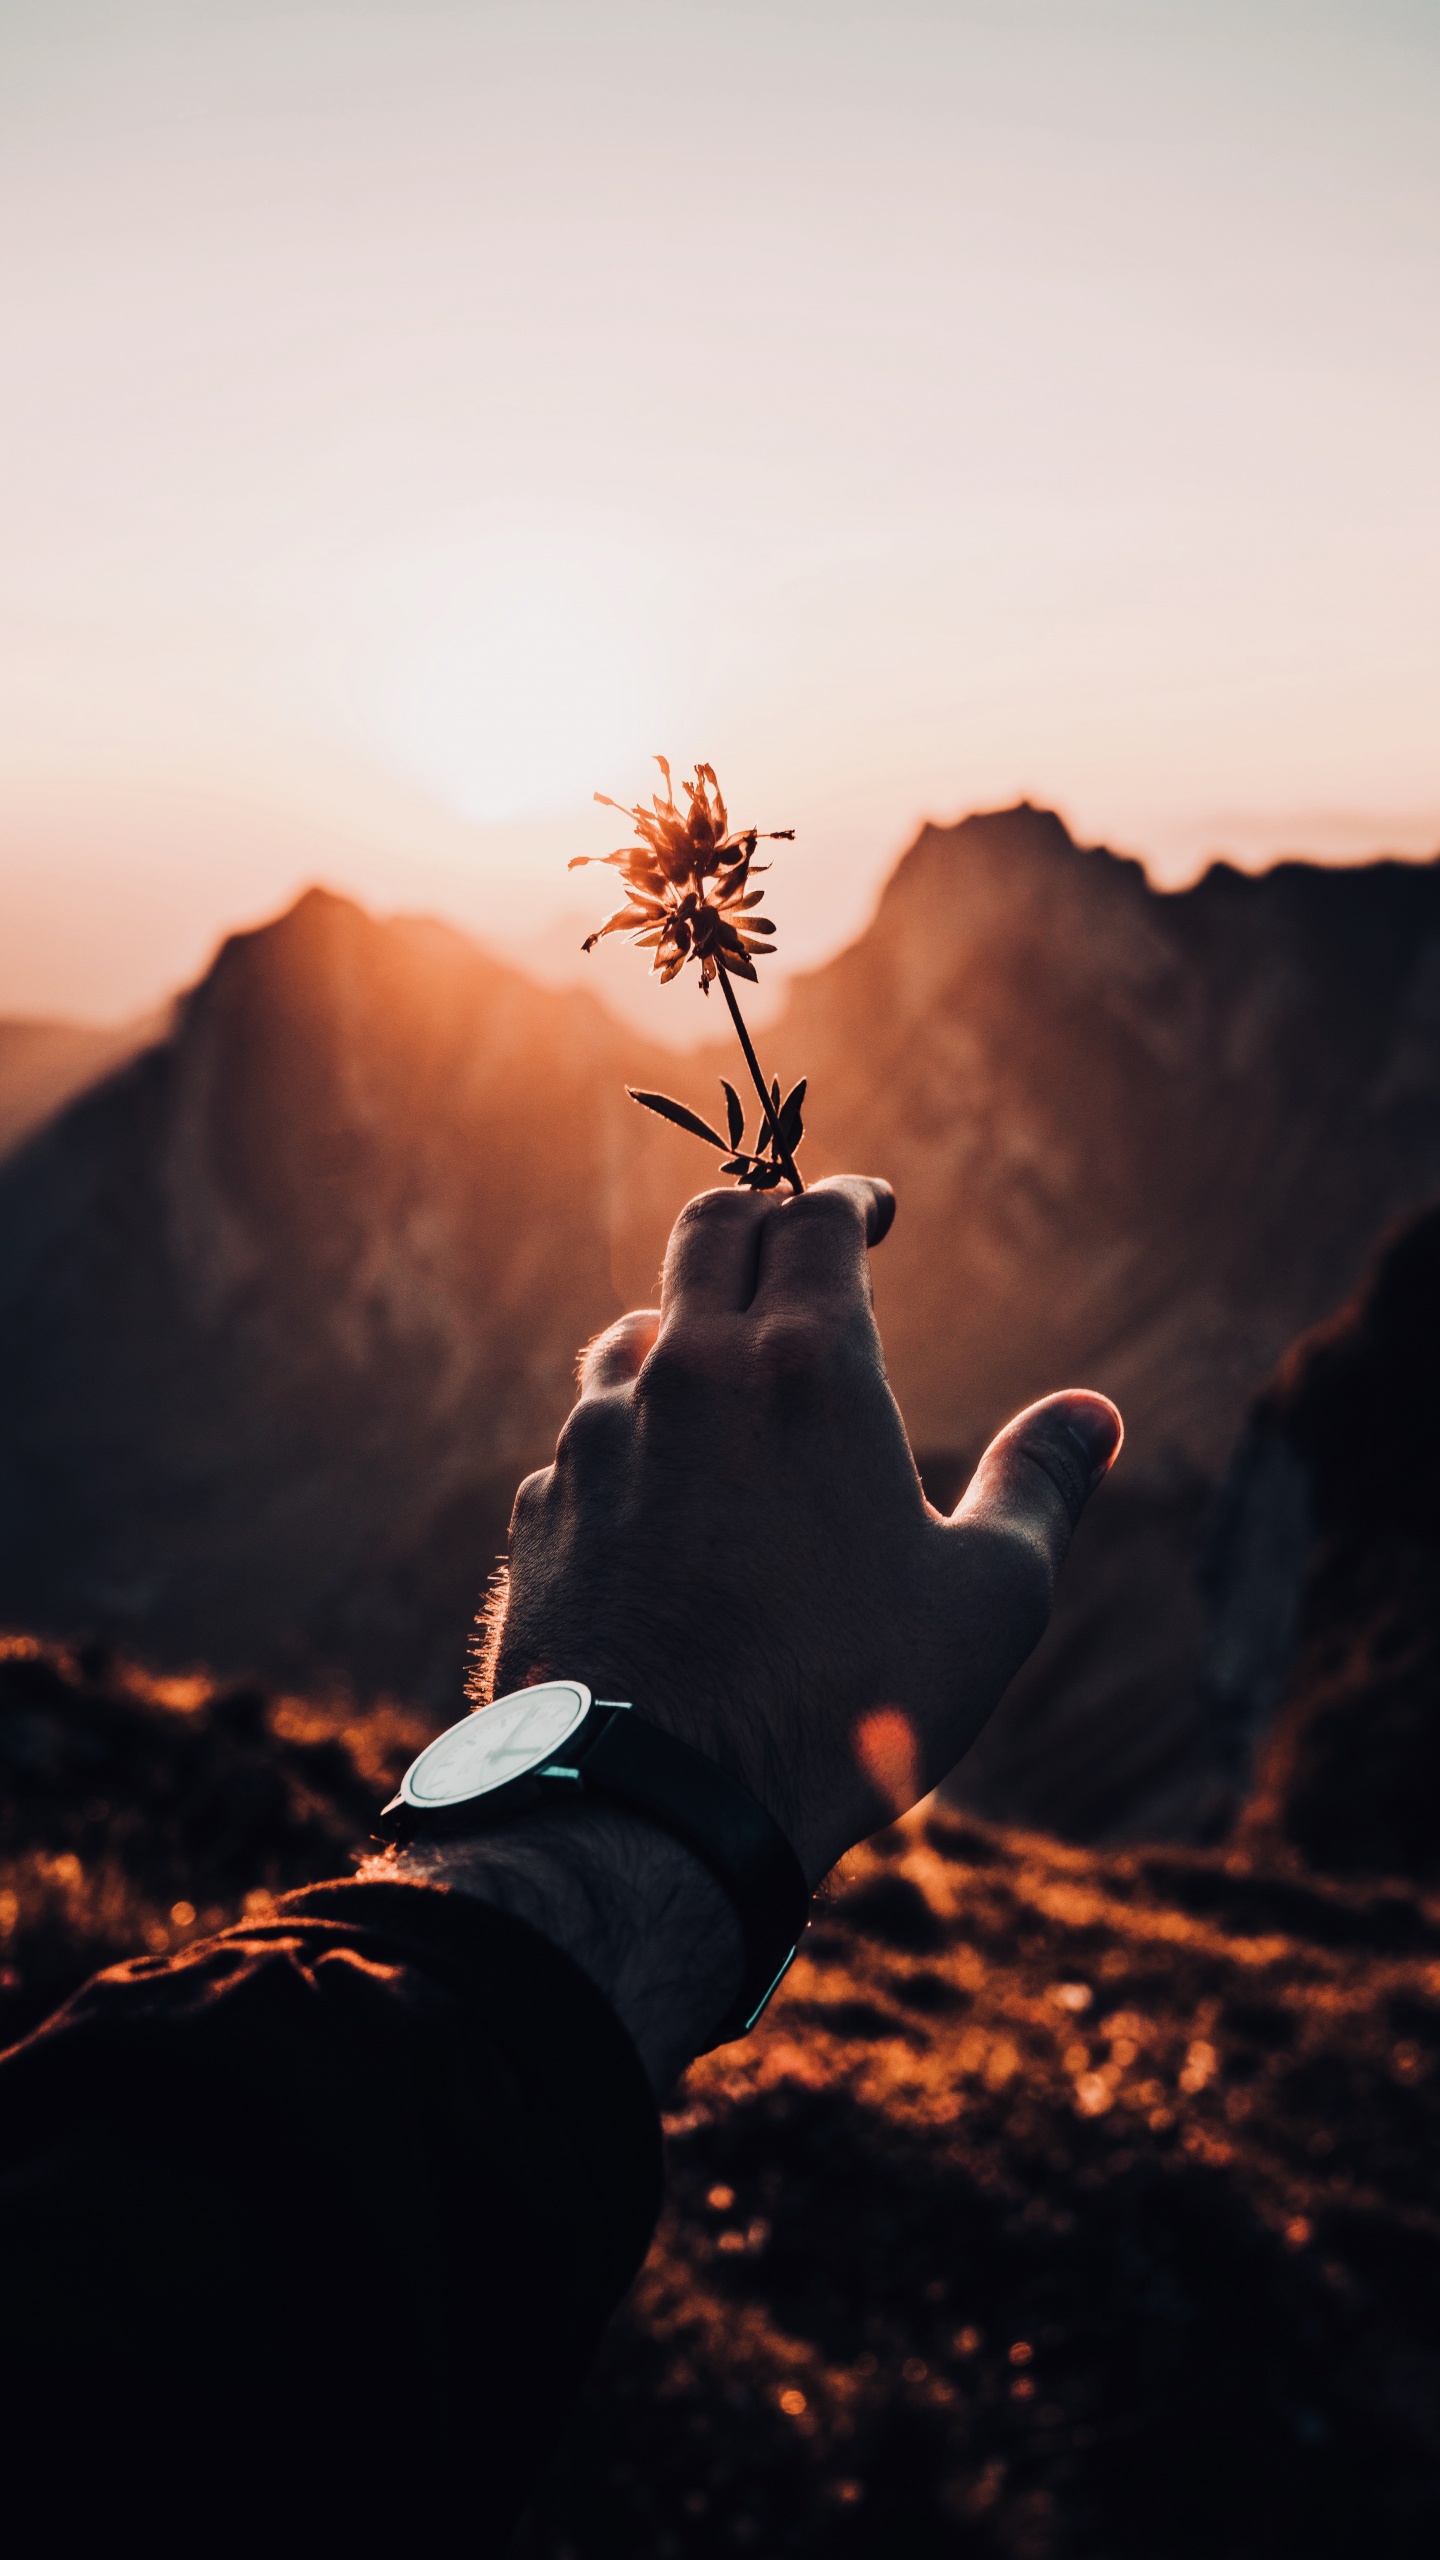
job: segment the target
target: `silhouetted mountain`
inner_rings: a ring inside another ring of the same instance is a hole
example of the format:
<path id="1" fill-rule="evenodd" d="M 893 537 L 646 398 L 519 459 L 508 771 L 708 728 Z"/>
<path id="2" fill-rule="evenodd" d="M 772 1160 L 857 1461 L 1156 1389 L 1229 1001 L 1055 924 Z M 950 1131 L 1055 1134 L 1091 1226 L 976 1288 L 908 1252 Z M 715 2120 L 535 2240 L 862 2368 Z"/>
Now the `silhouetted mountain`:
<path id="1" fill-rule="evenodd" d="M 568 1400 L 577 1345 L 618 1307 L 610 1270 L 616 1151 L 637 1115 L 622 1093 L 622 1036 L 593 1003 L 539 992 L 458 935 L 424 923 L 376 924 L 350 903 L 314 892 L 274 926 L 230 940 L 165 1039 L 76 1103 L 11 1159 L 0 1177 L 0 1376 L 5 1420 L 0 1479 L 0 1613 L 64 1629 L 138 1632 L 173 1658 L 349 1670 L 364 1684 L 454 1695 L 465 1627 L 505 1528 L 516 1478 L 546 1454 Z"/>
<path id="2" fill-rule="evenodd" d="M 0 1158 L 10 1151 L 74 1096 L 164 1032 L 164 1019 L 157 1017 L 109 1030 L 62 1021 L 24 1018 L 0 1019 Z"/>
<path id="3" fill-rule="evenodd" d="M 230 941 L 164 1041 L 64 1111 L 0 1168 L 0 1615 L 64 1632 L 91 1629 L 224 1666 L 319 1669 L 450 1704 L 471 1604 L 498 1544 L 516 1477 L 546 1457 L 567 1402 L 575 1346 L 622 1305 L 648 1299 L 669 1217 L 713 1172 L 696 1145 L 632 1110 L 623 1083 L 661 1083 L 712 1110 L 731 1051 L 663 1059 L 578 996 L 548 994 L 438 926 L 373 923 L 347 902 L 314 893 L 275 925 Z M 1108 1387 L 1128 1414 L 1129 1454 L 1082 1530 L 1055 1629 L 966 1770 L 978 1803 L 1007 1819 L 1060 1820 L 1097 1834 L 1204 1825 L 1224 1789 L 1195 1665 L 1194 1555 L 1207 1500 L 1253 1396 L 1287 1340 L 1350 1289 L 1378 1232 L 1440 1185 L 1440 868 L 1387 864 L 1343 872 L 1290 864 L 1256 880 L 1220 867 L 1183 895 L 1152 892 L 1138 865 L 1074 845 L 1056 818 L 1026 808 L 921 834 L 856 946 L 796 985 L 766 1059 L 811 1079 L 810 1172 L 857 1164 L 895 1179 L 901 1215 L 874 1267 L 893 1379 L 931 1481 L 953 1493 L 988 1432 L 1019 1402 L 1068 1381 Z"/>
<path id="4" fill-rule="evenodd" d="M 1440 1882 L 1440 1434 L 1440 1206 L 1410 1225 L 1388 1245 L 1353 1303 L 1293 1346 L 1260 1403 L 1227 1482 L 1216 1551 L 1211 1681 L 1222 1718 L 1260 1746 L 1254 1794 L 1242 1827 L 1246 1842 L 1336 1875 L 1401 1875 L 1432 1891 Z"/>
<path id="5" fill-rule="evenodd" d="M 1440 864 L 1323 868 L 1289 862 L 1257 877 L 1217 864 L 1188 892 L 1157 894 L 1137 863 L 1076 846 L 1053 814 L 1025 808 L 924 832 L 895 872 L 867 934 L 826 968 L 799 982 L 771 1043 L 782 1073 L 809 1071 L 815 1151 L 887 1172 L 902 1208 L 875 1275 L 889 1364 L 902 1405 L 926 1444 L 974 1452 L 1021 1402 L 1080 1380 L 1114 1394 L 1127 1416 L 1127 1476 L 1162 1480 L 1223 1467 L 1251 1398 L 1291 1339 L 1349 1291 L 1381 1231 L 1440 1188 Z"/>

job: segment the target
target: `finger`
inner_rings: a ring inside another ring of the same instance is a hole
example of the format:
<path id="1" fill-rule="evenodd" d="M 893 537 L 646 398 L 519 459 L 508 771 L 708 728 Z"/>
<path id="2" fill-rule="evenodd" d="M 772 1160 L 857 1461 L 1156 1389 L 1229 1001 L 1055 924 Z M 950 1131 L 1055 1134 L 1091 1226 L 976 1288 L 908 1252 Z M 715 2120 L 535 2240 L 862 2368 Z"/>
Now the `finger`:
<path id="1" fill-rule="evenodd" d="M 954 1516 L 955 1522 L 1004 1532 L 1037 1555 L 1048 1566 L 1052 1581 L 1067 1550 L 1074 1527 L 1089 1498 L 1117 1458 L 1123 1438 L 1123 1420 L 1110 1399 L 1090 1391 L 1072 1390 L 1046 1398 L 1015 1417 L 989 1445 Z"/>
<path id="2" fill-rule="evenodd" d="M 777 1201 L 760 1239 L 759 1272 L 754 1301 L 756 1312 L 774 1312 L 782 1305 L 822 1305 L 832 1310 L 869 1309 L 871 1299 L 867 1253 L 890 1230 L 896 1202 L 890 1185 L 876 1178 L 841 1176 L 826 1178 L 802 1194 Z"/>
<path id="3" fill-rule="evenodd" d="M 692 1199 L 680 1213 L 667 1247 L 661 1287 L 661 1311 L 665 1322 L 695 1314 L 742 1312 L 749 1305 L 755 1289 L 760 1233 L 775 1205 L 773 1198 L 741 1190 L 713 1190 Z"/>
<path id="4" fill-rule="evenodd" d="M 659 1309 L 631 1310 L 593 1338 L 582 1350 L 578 1364 L 578 1389 L 581 1397 L 631 1383 L 653 1345 L 661 1323 Z"/>

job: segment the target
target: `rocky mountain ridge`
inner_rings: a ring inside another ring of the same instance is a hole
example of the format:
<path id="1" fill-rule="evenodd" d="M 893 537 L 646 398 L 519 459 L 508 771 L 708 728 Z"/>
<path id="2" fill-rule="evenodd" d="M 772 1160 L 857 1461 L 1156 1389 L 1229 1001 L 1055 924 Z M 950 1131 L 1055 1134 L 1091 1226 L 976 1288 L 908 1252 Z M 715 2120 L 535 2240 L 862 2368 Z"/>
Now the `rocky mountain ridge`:
<path id="1" fill-rule="evenodd" d="M 1220 1469 L 1250 1398 L 1291 1339 L 1351 1289 L 1377 1236 L 1440 1188 L 1440 865 L 1385 862 L 1342 870 L 1289 863 L 1257 876 L 1216 864 L 1188 891 L 1157 893 L 1137 863 L 1075 844 L 1052 813 L 1023 808 L 923 832 L 892 878 L 866 936 L 797 988 L 774 1039 L 781 1075 L 809 1070 L 816 1147 L 886 1169 L 905 1207 L 875 1272 L 890 1363 L 902 1404 L 928 1439 L 972 1450 L 1027 1396 L 1081 1378 L 1116 1395 L 1127 1415 L 1129 1472 Z"/>
<path id="2" fill-rule="evenodd" d="M 427 924 L 377 925 L 349 902 L 314 892 L 275 925 L 230 940 L 163 1040 L 82 1097 L 11 1158 L 0 1178 L 0 1298 L 7 1419 L 0 1473 L 0 1608 L 15 1618 L 31 1595 L 45 1624 L 143 1632 L 173 1657 L 349 1669 L 369 1688 L 454 1680 L 469 1605 L 502 1537 L 515 1480 L 545 1452 L 568 1398 L 576 1345 L 612 1312 L 609 1183 L 596 1179 L 631 1111 L 619 1089 L 619 1035 L 596 1007 L 540 993 L 458 935 Z"/>

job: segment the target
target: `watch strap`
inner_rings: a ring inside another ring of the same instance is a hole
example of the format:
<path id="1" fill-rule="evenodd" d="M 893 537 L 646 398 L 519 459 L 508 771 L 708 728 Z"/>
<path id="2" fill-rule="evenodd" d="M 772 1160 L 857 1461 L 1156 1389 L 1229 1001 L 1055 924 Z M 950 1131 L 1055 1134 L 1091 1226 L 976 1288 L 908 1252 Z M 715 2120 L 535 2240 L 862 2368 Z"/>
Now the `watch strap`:
<path id="1" fill-rule="evenodd" d="M 582 1723 L 550 1760 L 505 1783 L 448 1801 L 420 1802 L 409 1790 L 427 1755 L 421 1754 L 379 1817 L 379 1833 L 392 1841 L 476 1836 L 531 1811 L 588 1798 L 617 1803 L 671 1833 L 705 1866 L 727 1895 L 740 1925 L 744 1964 L 739 1991 L 711 2041 L 725 2043 L 749 2032 L 789 1966 L 807 1921 L 810 1894 L 797 1857 L 782 1830 L 746 1785 L 700 1751 L 616 1701 L 592 1701 Z"/>
<path id="2" fill-rule="evenodd" d="M 809 1915 L 809 1889 L 794 1850 L 776 1822 L 745 1785 L 704 1754 L 626 1708 L 616 1708 L 579 1759 L 585 1788 L 652 1820 L 686 1845 L 723 1888 L 740 1922 L 744 1955 L 741 1986 L 713 2041 L 719 2044 L 743 2035 L 754 2025 L 792 1960 Z"/>

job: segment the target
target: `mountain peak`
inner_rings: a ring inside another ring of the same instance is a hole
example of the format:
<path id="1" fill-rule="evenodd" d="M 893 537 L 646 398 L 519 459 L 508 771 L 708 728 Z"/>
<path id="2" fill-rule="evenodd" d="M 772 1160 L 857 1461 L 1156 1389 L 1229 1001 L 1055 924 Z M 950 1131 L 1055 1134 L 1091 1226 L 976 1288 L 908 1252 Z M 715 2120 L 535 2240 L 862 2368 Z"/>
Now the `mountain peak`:
<path id="1" fill-rule="evenodd" d="M 994 920 L 1009 934 L 1021 912 L 1054 922 L 1056 902 L 1061 901 L 1073 925 L 1089 933 L 1100 916 L 1141 912 L 1158 893 L 1152 891 L 1142 864 L 1105 847 L 1080 845 L 1057 812 L 1024 801 L 1000 810 L 973 813 L 947 827 L 929 820 L 896 868 L 881 899 L 878 917 L 912 910 L 923 913 L 927 931 L 944 921 L 949 929 L 973 930 Z"/>

